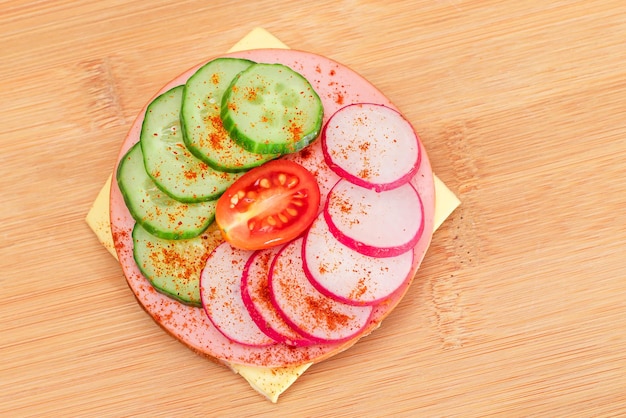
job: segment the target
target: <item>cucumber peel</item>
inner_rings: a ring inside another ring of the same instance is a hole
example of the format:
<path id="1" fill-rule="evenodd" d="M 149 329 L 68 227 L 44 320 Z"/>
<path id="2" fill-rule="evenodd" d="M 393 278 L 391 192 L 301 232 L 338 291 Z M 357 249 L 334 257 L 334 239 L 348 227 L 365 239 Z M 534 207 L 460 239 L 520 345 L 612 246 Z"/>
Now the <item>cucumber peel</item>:
<path id="1" fill-rule="evenodd" d="M 160 189 L 176 200 L 183 202 L 192 203 L 217 199 L 240 175 L 218 171 L 210 167 L 204 162 L 190 153 L 183 141 L 180 120 L 180 112 L 184 86 L 180 85 L 171 89 L 154 99 L 147 108 L 141 130 L 140 140 L 146 172 Z"/>
<path id="2" fill-rule="evenodd" d="M 175 200 L 159 189 L 146 172 L 140 143 L 135 143 L 121 160 L 117 170 L 117 182 L 127 207 L 133 219 L 153 235 L 166 239 L 185 239 L 197 236 L 204 232 L 213 221 L 215 216 L 216 200 L 196 203 L 185 203 Z"/>
<path id="3" fill-rule="evenodd" d="M 182 240 L 169 240 L 156 237 L 144 229 L 140 224 L 136 223 L 132 233 L 133 239 L 133 256 L 143 276 L 147 278 L 155 289 L 183 303 L 200 308 L 201 304 L 199 282 L 200 275 L 209 254 L 222 240 L 219 231 L 215 229 L 206 231 L 198 237 Z"/>
<path id="4" fill-rule="evenodd" d="M 217 58 L 200 67 L 185 83 L 182 100 L 180 116 L 183 134 L 183 139 L 189 151 L 214 169 L 225 172 L 243 172 L 260 165 L 279 156 L 278 154 L 272 155 L 264 155 L 247 151 L 233 140 L 223 126 L 220 113 L 223 94 L 235 76 L 254 63 L 248 60 L 235 58 Z"/>
<path id="5" fill-rule="evenodd" d="M 321 100 L 309 82 L 301 75 L 287 66 L 280 64 L 254 63 L 236 76 L 223 94 L 221 105 L 221 117 L 224 127 L 235 142 L 248 151 L 260 154 L 285 154 L 299 151 L 318 137 L 322 126 L 323 108 Z"/>

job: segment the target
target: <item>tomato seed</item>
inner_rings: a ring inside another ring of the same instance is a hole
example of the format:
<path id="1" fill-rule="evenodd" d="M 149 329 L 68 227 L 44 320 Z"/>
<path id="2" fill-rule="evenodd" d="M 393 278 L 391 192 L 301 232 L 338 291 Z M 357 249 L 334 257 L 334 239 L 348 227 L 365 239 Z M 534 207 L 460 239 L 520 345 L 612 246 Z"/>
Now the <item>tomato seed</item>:
<path id="1" fill-rule="evenodd" d="M 282 173 L 281 172 L 278 176 L 278 181 L 280 185 L 285 185 L 287 178 L 286 174 Z"/>
<path id="2" fill-rule="evenodd" d="M 294 208 L 290 206 L 286 208 L 286 211 L 290 216 L 295 217 L 298 213 L 298 211 Z"/>
<path id="3" fill-rule="evenodd" d="M 292 188 L 296 186 L 299 182 L 299 179 L 296 177 L 292 177 L 289 179 L 289 183 L 287 185 L 288 188 Z"/>
<path id="4" fill-rule="evenodd" d="M 269 180 L 267 178 L 263 178 L 259 181 L 259 185 L 263 188 L 270 188 L 271 184 Z"/>

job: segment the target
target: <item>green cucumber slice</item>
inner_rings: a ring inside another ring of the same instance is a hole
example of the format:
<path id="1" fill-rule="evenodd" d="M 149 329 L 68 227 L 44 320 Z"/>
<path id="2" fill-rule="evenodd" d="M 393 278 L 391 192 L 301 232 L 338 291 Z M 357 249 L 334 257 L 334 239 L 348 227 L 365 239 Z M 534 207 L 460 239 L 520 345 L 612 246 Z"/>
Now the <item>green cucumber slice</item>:
<path id="1" fill-rule="evenodd" d="M 189 152 L 184 143 L 180 123 L 180 112 L 184 85 L 173 88 L 157 97 L 148 105 L 145 115 L 140 136 L 140 140 L 146 171 L 158 187 L 173 198 L 179 201 L 192 203 L 217 199 L 241 174 L 227 173 L 215 170 Z"/>
<path id="2" fill-rule="evenodd" d="M 196 237 L 208 228 L 215 216 L 216 200 L 196 203 L 184 203 L 173 199 L 157 187 L 153 180 L 149 177 L 145 169 L 141 147 L 139 142 L 130 148 L 121 160 L 117 172 L 117 181 L 126 205 L 134 220 L 155 236 L 166 239 L 184 239 Z"/>
<path id="3" fill-rule="evenodd" d="M 223 95 L 221 106 L 221 115 L 224 127 L 238 144 L 250 152 L 263 154 L 270 153 L 278 153 L 282 154 L 295 152 L 305 147 L 319 135 L 321 129 L 323 116 L 323 105 L 318 95 L 310 84 L 302 75 L 282 64 L 255 63 L 237 75 Z"/>
<path id="4" fill-rule="evenodd" d="M 226 172 L 242 172 L 263 164 L 279 155 L 263 155 L 249 152 L 233 141 L 223 126 L 220 114 L 221 104 L 223 94 L 237 74 L 249 67 L 253 62 L 245 59 L 229 58 L 219 58 L 209 62 L 197 70 L 187 81 L 184 88 L 181 109 L 181 121 L 184 141 L 189 151 L 214 169 Z"/>
<path id="5" fill-rule="evenodd" d="M 136 263 L 144 277 L 148 279 L 155 289 L 185 304 L 200 307 L 201 303 L 199 285 L 201 272 L 210 253 L 222 240 L 219 230 L 206 231 L 198 237 L 182 240 L 169 240 L 156 237 L 144 229 L 140 224 L 136 223 L 132 232 L 133 240 L 133 253 Z"/>

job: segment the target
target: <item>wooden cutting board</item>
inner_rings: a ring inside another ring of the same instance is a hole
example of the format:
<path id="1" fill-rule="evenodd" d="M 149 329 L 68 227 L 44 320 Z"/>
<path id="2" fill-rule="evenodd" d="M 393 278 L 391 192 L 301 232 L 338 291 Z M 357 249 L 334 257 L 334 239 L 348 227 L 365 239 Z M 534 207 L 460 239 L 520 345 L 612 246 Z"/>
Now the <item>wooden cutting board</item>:
<path id="1" fill-rule="evenodd" d="M 626 4 L 620 1 L 343 1 L 304 3 L 277 0 L 253 2 L 23 1 L 0 2 L 0 114 L 4 115 L 0 138 L 1 239 L 0 244 L 0 416 L 491 416 L 626 416 L 626 70 Z M 164 83 L 188 68 L 226 50 L 255 26 L 263 26 L 292 47 L 325 55 L 353 68 L 386 93 L 417 127 L 438 175 L 464 202 L 437 232 L 413 288 L 383 327 L 348 351 L 307 371 L 274 405 L 266 401 L 230 372 L 201 358 L 161 331 L 136 304 L 116 262 L 100 245 L 83 219 L 112 168 L 121 142 L 137 112 Z"/>

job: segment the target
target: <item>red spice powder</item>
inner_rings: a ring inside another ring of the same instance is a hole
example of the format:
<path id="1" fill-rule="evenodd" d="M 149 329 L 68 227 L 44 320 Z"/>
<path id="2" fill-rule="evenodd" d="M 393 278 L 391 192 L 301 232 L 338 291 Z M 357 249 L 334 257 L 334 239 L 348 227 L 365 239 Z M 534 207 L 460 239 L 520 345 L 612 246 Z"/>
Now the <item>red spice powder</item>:
<path id="1" fill-rule="evenodd" d="M 346 199 L 342 199 L 337 202 L 337 204 L 341 212 L 344 214 L 349 214 L 352 212 L 353 206 L 351 202 Z"/>
<path id="2" fill-rule="evenodd" d="M 259 296 L 261 302 L 266 306 L 271 306 L 272 301 L 271 300 L 271 294 L 269 286 L 266 281 L 264 284 L 259 287 L 259 291 L 257 295 Z"/>
<path id="3" fill-rule="evenodd" d="M 351 292 L 350 297 L 352 299 L 357 299 L 364 295 L 367 292 L 368 288 L 366 284 L 366 279 L 367 278 L 364 277 L 360 278 L 358 283 L 355 289 Z"/>
<path id="4" fill-rule="evenodd" d="M 171 248 L 162 248 L 159 250 L 155 250 L 149 254 L 149 258 L 152 259 L 154 267 L 160 265 L 167 266 L 167 272 L 157 271 L 157 275 L 171 274 L 180 280 L 187 280 L 197 274 L 197 266 L 189 262 L 188 258 Z"/>
<path id="5" fill-rule="evenodd" d="M 317 298 L 310 296 L 306 296 L 304 301 L 308 309 L 319 323 L 324 323 L 327 329 L 332 331 L 337 329 L 340 326 L 345 326 L 351 318 L 344 313 L 333 311 L 331 304 L 326 300 Z"/>
<path id="6" fill-rule="evenodd" d="M 363 169 L 359 172 L 358 176 L 361 178 L 366 179 L 370 178 L 371 174 L 371 171 L 368 169 Z"/>
<path id="7" fill-rule="evenodd" d="M 300 157 L 304 160 L 305 160 L 309 159 L 312 155 L 312 151 L 307 147 L 300 151 Z"/>
<path id="8" fill-rule="evenodd" d="M 129 233 L 123 230 L 118 232 L 114 232 L 112 233 L 115 249 L 119 252 L 124 249 L 124 243 L 129 237 Z"/>
<path id="9" fill-rule="evenodd" d="M 269 287 L 269 282 L 266 280 L 259 280 L 256 295 L 258 299 L 255 298 L 256 301 L 261 302 L 265 306 L 269 308 L 273 306 L 272 304 L 270 288 Z M 260 266 L 261 271 L 265 271 L 268 272 L 270 268 L 270 264 L 272 253 L 267 252 L 258 257 L 256 262 L 258 266 Z"/>
<path id="10" fill-rule="evenodd" d="M 211 133 L 208 138 L 211 145 L 215 150 L 219 150 L 223 149 L 222 140 L 222 136 L 216 133 Z"/>
<path id="11" fill-rule="evenodd" d="M 289 127 L 289 131 L 291 135 L 292 140 L 295 142 L 299 140 L 302 136 L 303 132 L 303 130 L 302 126 L 298 124 L 294 121 L 292 121 Z"/>
<path id="12" fill-rule="evenodd" d="M 223 141 L 227 134 L 223 126 L 221 118 L 219 114 L 218 115 L 210 116 L 208 119 L 212 129 L 208 137 L 208 140 L 212 148 L 216 150 L 221 150 L 224 148 Z"/>
<path id="13" fill-rule="evenodd" d="M 257 99 L 258 93 L 256 89 L 252 88 L 246 88 L 245 95 L 244 95 L 246 100 L 250 101 L 254 101 Z"/>

